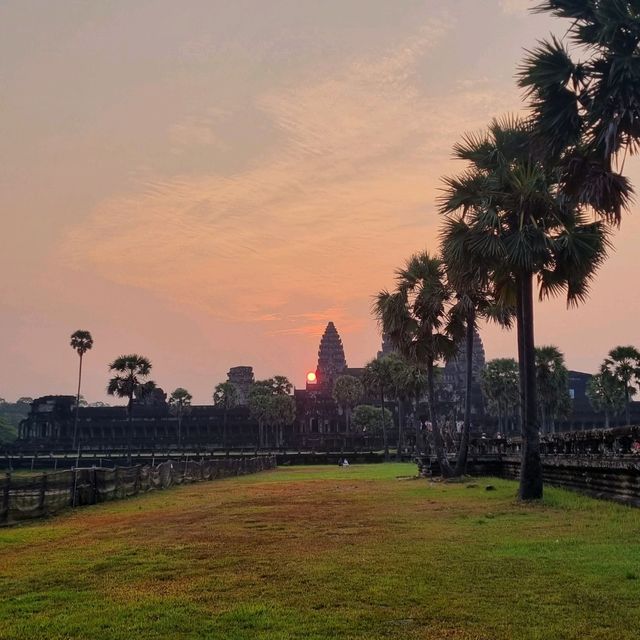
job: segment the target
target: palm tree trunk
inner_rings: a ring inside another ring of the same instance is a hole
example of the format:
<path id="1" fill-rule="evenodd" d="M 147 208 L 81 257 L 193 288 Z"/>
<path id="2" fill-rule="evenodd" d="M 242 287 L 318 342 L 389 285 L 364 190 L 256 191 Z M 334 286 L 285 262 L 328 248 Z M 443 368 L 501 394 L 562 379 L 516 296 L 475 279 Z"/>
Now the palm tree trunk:
<path id="1" fill-rule="evenodd" d="M 610 425 L 609 424 L 609 413 L 606 409 L 605 412 L 605 428 L 608 429 Z"/>
<path id="2" fill-rule="evenodd" d="M 383 434 L 384 456 L 384 460 L 385 462 L 389 460 L 389 453 L 387 433 L 386 424 L 385 412 L 384 389 L 381 384 L 380 390 L 380 394 L 382 415 L 382 430 Z"/>
<path id="3" fill-rule="evenodd" d="M 472 372 L 475 319 L 475 312 L 471 311 L 467 319 L 466 334 L 466 350 L 465 405 L 464 420 L 459 452 L 455 472 L 456 477 L 466 474 L 470 431 L 472 390 L 473 370 Z"/>
<path id="4" fill-rule="evenodd" d="M 436 457 L 440 467 L 441 473 L 443 477 L 452 477 L 452 470 L 444 451 L 444 446 L 441 432 L 437 422 L 435 407 L 434 370 L 434 365 L 432 360 L 427 363 L 427 381 L 429 405 L 429 413 L 434 439 L 434 445 L 436 452 Z"/>
<path id="5" fill-rule="evenodd" d="M 625 407 L 626 419 L 626 423 L 628 427 L 631 425 L 630 414 L 630 400 L 629 385 L 625 383 Z"/>
<path id="6" fill-rule="evenodd" d="M 524 374 L 523 386 L 524 398 L 523 440 L 522 449 L 519 495 L 521 500 L 541 499 L 543 494 L 542 466 L 540 457 L 539 434 L 537 420 L 534 329 L 533 290 L 533 275 L 529 273 L 519 274 L 518 300 L 520 311 L 518 322 L 519 348 L 522 344 L 523 361 L 521 368 Z"/>
<path id="7" fill-rule="evenodd" d="M 403 439 L 404 417 L 404 406 L 402 398 L 398 398 L 398 434 L 397 443 L 396 460 L 401 463 L 402 457 Z"/>
<path id="8" fill-rule="evenodd" d="M 132 446 L 132 413 L 133 395 L 130 395 L 128 403 L 128 423 L 127 446 L 127 457 L 128 465 L 131 466 L 132 460 L 132 456 L 131 452 Z"/>
<path id="9" fill-rule="evenodd" d="M 78 432 L 78 424 L 79 402 L 81 387 L 82 365 L 83 359 L 83 355 L 81 352 L 79 355 L 79 371 L 77 392 L 76 401 L 74 421 L 73 436 L 73 450 L 75 451 L 77 446 Z"/>

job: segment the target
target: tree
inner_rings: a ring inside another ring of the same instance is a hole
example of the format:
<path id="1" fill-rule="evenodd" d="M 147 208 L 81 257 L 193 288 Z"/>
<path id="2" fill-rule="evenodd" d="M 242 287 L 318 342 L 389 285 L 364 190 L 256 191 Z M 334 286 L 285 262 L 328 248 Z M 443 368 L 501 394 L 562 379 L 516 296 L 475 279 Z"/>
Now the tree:
<path id="1" fill-rule="evenodd" d="M 605 359 L 603 365 L 603 369 L 617 381 L 624 390 L 625 413 L 627 426 L 631 425 L 630 414 L 630 397 L 635 394 L 635 387 L 640 381 L 640 351 L 633 346 L 628 346 L 619 346 L 611 350 Z"/>
<path id="2" fill-rule="evenodd" d="M 603 366 L 598 374 L 592 376 L 587 385 L 586 394 L 593 409 L 597 412 L 603 412 L 605 416 L 605 428 L 609 428 L 611 415 L 615 415 L 621 411 L 625 406 L 625 390 L 624 386 L 607 368 Z"/>
<path id="3" fill-rule="evenodd" d="M 492 122 L 486 134 L 468 135 L 454 149 L 454 156 L 469 163 L 466 172 L 457 177 L 447 179 L 447 188 L 440 207 L 448 217 L 447 224 L 460 235 L 463 253 L 486 266 L 487 274 L 495 288 L 496 300 L 506 306 L 515 306 L 521 391 L 523 443 L 519 495 L 521 499 L 540 499 L 543 489 L 538 430 L 534 334 L 534 276 L 539 281 L 541 298 L 566 293 L 567 304 L 577 304 L 587 299 L 590 282 L 605 259 L 609 243 L 609 228 L 603 219 L 591 220 L 585 203 L 568 195 L 561 182 L 561 176 L 554 162 L 542 155 L 529 123 L 516 118 Z"/>
<path id="4" fill-rule="evenodd" d="M 21 397 L 16 400 L 16 405 L 21 406 L 29 407 L 33 404 L 34 400 L 33 398 L 29 397 Z"/>
<path id="5" fill-rule="evenodd" d="M 396 453 L 397 462 L 402 460 L 402 450 L 404 445 L 405 415 L 405 405 L 412 397 L 415 391 L 416 379 L 416 367 L 407 361 L 403 356 L 398 353 L 391 353 L 385 357 L 389 363 L 391 387 L 397 402 L 398 410 L 398 437 Z"/>
<path id="6" fill-rule="evenodd" d="M 442 474 L 446 477 L 452 475 L 438 422 L 435 404 L 434 372 L 436 360 L 451 357 L 455 352 L 455 344 L 445 325 L 447 305 L 451 303 L 452 293 L 446 282 L 444 265 L 441 259 L 424 252 L 410 257 L 403 269 L 397 270 L 396 287 L 392 292 L 380 291 L 374 304 L 374 310 L 382 329 L 386 333 L 397 350 L 411 362 L 426 369 L 429 414 L 434 438 L 434 446 Z"/>
<path id="7" fill-rule="evenodd" d="M 266 417 L 267 422 L 275 431 L 275 443 L 278 448 L 283 445 L 283 428 L 292 424 L 295 419 L 296 413 L 296 405 L 293 397 L 282 393 L 276 393 L 268 399 Z"/>
<path id="8" fill-rule="evenodd" d="M 553 346 L 536 347 L 535 354 L 537 395 L 539 416 L 543 432 L 555 432 L 555 419 L 567 417 L 571 409 L 571 399 L 569 393 L 569 378 L 563 355 L 557 347 Z"/>
<path id="9" fill-rule="evenodd" d="M 521 66 L 519 82 L 529 97 L 535 134 L 539 141 L 538 148 L 552 154 L 565 195 L 593 209 L 610 220 L 619 223 L 622 213 L 628 206 L 632 191 L 629 181 L 616 170 L 622 171 L 627 151 L 635 152 L 640 134 L 640 28 L 637 0 L 545 0 L 535 10 L 571 20 L 566 36 L 561 40 L 554 38 L 541 41 L 536 48 L 528 53 Z M 575 60 L 576 53 L 585 56 L 582 60 Z"/>
<path id="10" fill-rule="evenodd" d="M 369 405 L 359 405 L 354 409 L 353 416 L 353 423 L 356 428 L 363 433 L 370 434 L 377 434 L 381 432 L 387 427 L 384 426 L 392 420 L 392 415 L 390 411 L 381 407 L 377 407 Z"/>
<path id="11" fill-rule="evenodd" d="M 176 415 L 178 428 L 177 431 L 178 446 L 180 447 L 182 443 L 182 421 L 183 415 L 189 411 L 191 404 L 192 396 L 186 389 L 179 387 L 174 390 L 170 395 L 168 401 L 171 412 Z"/>
<path id="12" fill-rule="evenodd" d="M 228 412 L 237 406 L 239 398 L 239 394 L 236 385 L 228 381 L 217 384 L 215 388 L 213 396 L 213 401 L 215 406 L 222 408 L 224 412 L 223 417 L 223 448 L 227 449 L 227 438 Z"/>
<path id="13" fill-rule="evenodd" d="M 128 465 L 131 463 L 132 419 L 133 401 L 135 392 L 144 384 L 152 369 L 152 364 L 146 357 L 136 354 L 130 354 L 118 357 L 109 366 L 109 371 L 116 374 L 110 380 L 107 387 L 107 394 L 121 398 L 127 399 L 128 428 L 127 439 Z"/>
<path id="14" fill-rule="evenodd" d="M 344 409 L 346 418 L 346 428 L 348 432 L 351 430 L 351 413 L 353 409 L 362 398 L 364 391 L 363 385 L 359 379 L 353 376 L 347 375 L 341 375 L 336 378 L 333 388 L 332 396 L 338 405 Z"/>
<path id="15" fill-rule="evenodd" d="M 513 421 L 519 409 L 519 376 L 517 362 L 511 358 L 498 358 L 487 362 L 480 376 L 481 387 L 488 404 L 488 412 L 493 416 L 498 418 L 499 431 L 504 433 L 506 421 Z"/>
<path id="16" fill-rule="evenodd" d="M 4 417 L 0 416 L 0 445 L 10 444 L 12 442 L 17 439 L 18 433 L 16 427 L 7 420 Z"/>
<path id="17" fill-rule="evenodd" d="M 373 360 L 365 365 L 363 376 L 363 383 L 366 390 L 371 394 L 379 397 L 381 405 L 382 429 L 384 452 L 384 460 L 388 462 L 389 458 L 388 433 L 385 418 L 388 412 L 385 414 L 385 394 L 392 388 L 391 363 L 387 356 Z"/>
<path id="18" fill-rule="evenodd" d="M 77 446 L 78 413 L 80 404 L 80 397 L 82 373 L 83 355 L 93 347 L 93 339 L 90 332 L 86 330 L 76 330 L 71 336 L 70 341 L 70 345 L 77 353 L 79 357 L 79 368 L 77 392 L 74 417 L 73 438 L 73 451 Z"/>
<path id="19" fill-rule="evenodd" d="M 292 423 L 295 418 L 295 401 L 289 394 L 292 389 L 292 383 L 284 376 L 275 376 L 268 379 L 255 381 L 249 393 L 248 403 L 251 415 L 258 423 L 258 446 L 261 448 L 267 445 L 267 427 L 271 427 L 275 431 L 274 436 L 277 447 L 282 443 L 282 428 Z"/>

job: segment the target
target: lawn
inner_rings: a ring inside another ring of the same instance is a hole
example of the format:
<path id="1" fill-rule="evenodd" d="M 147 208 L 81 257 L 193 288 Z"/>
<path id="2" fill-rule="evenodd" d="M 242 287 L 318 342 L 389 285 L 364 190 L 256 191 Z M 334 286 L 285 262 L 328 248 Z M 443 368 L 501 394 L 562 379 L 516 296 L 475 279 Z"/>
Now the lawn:
<path id="1" fill-rule="evenodd" d="M 46 521 L 0 530 L 0 638 L 13 640 L 64 639 L 144 640 L 149 639 L 327 639 L 331 638 L 464 639 L 635 639 L 640 636 L 640 511 L 549 488 L 543 505 L 521 505 L 514 500 L 515 482 L 479 478 L 467 484 L 444 484 L 406 478 L 416 472 L 408 463 L 350 467 L 294 467 L 241 478 L 195 484 L 122 501 L 74 510 Z"/>

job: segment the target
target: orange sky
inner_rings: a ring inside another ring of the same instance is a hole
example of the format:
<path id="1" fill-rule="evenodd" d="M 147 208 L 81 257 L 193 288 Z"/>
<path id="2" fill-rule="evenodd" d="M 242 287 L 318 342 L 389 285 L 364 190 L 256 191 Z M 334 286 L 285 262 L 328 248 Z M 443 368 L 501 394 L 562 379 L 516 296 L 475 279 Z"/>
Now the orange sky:
<path id="1" fill-rule="evenodd" d="M 524 0 L 312 0 L 160 1 L 92 3 L 9 0 L 0 4 L 0 71 L 2 136 L 0 290 L 0 396 L 12 400 L 19 396 L 74 392 L 77 359 L 67 341 L 77 327 L 92 330 L 96 346 L 86 359 L 84 394 L 90 400 L 105 399 L 108 362 L 119 354 L 137 350 L 154 361 L 153 378 L 166 390 L 185 385 L 202 404 L 233 364 L 252 364 L 260 377 L 281 373 L 302 386 L 307 369 L 314 369 L 319 338 L 328 320 L 333 320 L 342 336 L 349 366 L 361 366 L 379 349 L 379 336 L 369 311 L 373 294 L 392 283 L 393 271 L 412 252 L 434 247 L 439 221 L 434 204 L 442 175 L 456 170 L 449 149 L 464 131 L 480 129 L 493 117 L 522 107 L 513 78 L 522 50 L 553 29 L 563 34 L 566 25 L 527 14 Z M 538 306 L 537 340 L 562 347 L 572 368 L 593 371 L 611 345 L 640 342 L 635 322 L 640 310 L 635 242 L 640 226 L 637 216 L 629 216 L 615 239 L 616 251 L 602 271 L 586 307 L 568 312 L 560 300 Z M 482 333 L 488 357 L 513 355 L 515 336 L 489 327 Z M 636 185 L 640 174 L 637 159 L 626 164 Z"/>

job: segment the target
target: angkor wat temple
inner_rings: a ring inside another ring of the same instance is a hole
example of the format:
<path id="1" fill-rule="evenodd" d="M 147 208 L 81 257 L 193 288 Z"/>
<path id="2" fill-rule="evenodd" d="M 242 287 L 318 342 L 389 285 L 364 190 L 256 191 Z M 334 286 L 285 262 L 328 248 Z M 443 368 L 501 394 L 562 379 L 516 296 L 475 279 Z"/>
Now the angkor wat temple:
<path id="1" fill-rule="evenodd" d="M 216 449 L 256 448 L 258 441 L 258 424 L 251 416 L 247 403 L 248 394 L 254 379 L 252 366 L 230 368 L 228 379 L 238 388 L 240 405 L 228 411 L 225 437 L 225 410 L 211 405 L 191 406 L 182 417 L 181 426 L 166 401 L 166 396 L 159 388 L 149 397 L 133 403 L 131 441 L 136 448 L 185 446 Z M 307 380 L 306 388 L 294 390 L 296 418 L 293 424 L 283 432 L 283 441 L 277 444 L 282 447 L 301 450 L 348 450 L 380 447 L 380 435 L 365 435 L 347 431 L 346 417 L 332 397 L 333 384 L 337 376 L 346 374 L 361 378 L 365 369 L 348 367 L 342 340 L 333 322 L 329 322 L 320 341 L 314 380 Z M 29 416 L 20 424 L 19 437 L 15 447 L 27 446 L 45 449 L 72 449 L 75 396 L 45 396 L 34 400 Z M 129 436 L 129 424 L 126 407 L 79 407 L 78 412 L 78 441 L 81 448 L 109 449 L 126 446 Z M 453 438 L 455 427 L 462 418 L 466 363 L 460 355 L 442 368 L 438 388 L 438 411 L 450 425 Z M 603 427 L 603 417 L 593 412 L 586 397 L 586 385 L 590 375 L 571 371 L 570 378 L 573 412 L 569 418 L 558 425 L 560 430 L 590 429 Z M 486 415 L 483 396 L 479 384 L 480 373 L 486 361 L 481 337 L 476 331 L 473 367 L 472 415 L 472 432 L 492 434 L 496 429 L 496 422 Z M 407 424 L 403 440 L 408 448 L 412 447 L 416 431 L 427 419 L 426 403 L 418 403 Z M 389 444 L 394 446 L 398 436 L 398 405 L 390 398 L 386 404 L 394 416 L 394 425 L 389 431 Z M 640 403 L 633 403 L 632 420 L 640 423 Z M 383 337 L 381 356 L 392 351 L 391 343 Z M 379 398 L 363 398 L 364 403 L 378 405 Z M 622 425 L 622 417 L 612 421 L 611 426 Z M 268 439 L 267 446 L 275 448 L 277 442 Z"/>

